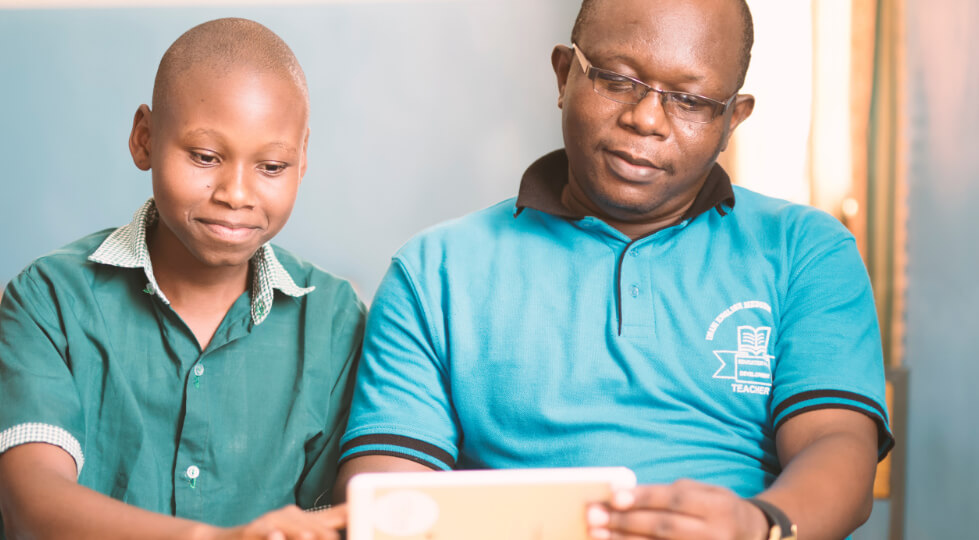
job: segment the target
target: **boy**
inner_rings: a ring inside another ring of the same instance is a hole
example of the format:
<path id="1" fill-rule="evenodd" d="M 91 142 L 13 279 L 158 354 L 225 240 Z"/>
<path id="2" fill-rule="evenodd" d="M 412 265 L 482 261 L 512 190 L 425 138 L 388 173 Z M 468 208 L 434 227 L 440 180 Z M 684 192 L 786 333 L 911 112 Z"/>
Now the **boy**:
<path id="1" fill-rule="evenodd" d="M 152 108 L 142 104 L 136 112 L 128 146 L 138 169 L 152 171 L 153 195 L 126 227 L 92 234 L 34 262 L 8 285 L 0 309 L 0 509 L 8 537 L 55 538 L 334 538 L 344 519 L 340 511 L 306 512 L 329 498 L 363 325 L 364 309 L 349 284 L 268 243 L 287 221 L 305 170 L 308 135 L 308 97 L 304 74 L 289 47 L 266 27 L 243 19 L 222 19 L 198 25 L 179 38 L 163 56 L 154 85 Z"/>

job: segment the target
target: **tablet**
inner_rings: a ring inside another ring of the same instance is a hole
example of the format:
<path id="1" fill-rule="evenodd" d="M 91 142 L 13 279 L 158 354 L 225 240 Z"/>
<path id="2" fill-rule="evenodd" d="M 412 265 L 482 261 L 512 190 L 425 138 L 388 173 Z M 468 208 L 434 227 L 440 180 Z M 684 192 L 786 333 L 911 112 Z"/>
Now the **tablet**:
<path id="1" fill-rule="evenodd" d="M 587 503 L 608 501 L 613 490 L 633 488 L 636 484 L 635 474 L 626 467 L 594 467 L 590 468 L 523 469 L 437 472 L 365 473 L 354 476 L 348 485 L 347 494 L 349 513 L 348 540 L 587 540 L 585 513 Z"/>

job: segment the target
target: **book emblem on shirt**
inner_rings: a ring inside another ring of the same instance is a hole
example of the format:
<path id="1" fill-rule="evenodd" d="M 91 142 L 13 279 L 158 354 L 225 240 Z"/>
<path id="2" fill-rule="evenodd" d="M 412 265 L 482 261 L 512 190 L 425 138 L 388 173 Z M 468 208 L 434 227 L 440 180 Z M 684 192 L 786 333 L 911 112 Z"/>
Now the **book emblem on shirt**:
<path id="1" fill-rule="evenodd" d="M 733 379 L 732 391 L 739 393 L 746 393 L 768 395 L 772 384 L 772 361 L 774 357 L 768 353 L 771 334 L 771 327 L 737 326 L 737 350 L 717 350 L 713 351 L 721 365 L 712 377 L 716 379 Z"/>

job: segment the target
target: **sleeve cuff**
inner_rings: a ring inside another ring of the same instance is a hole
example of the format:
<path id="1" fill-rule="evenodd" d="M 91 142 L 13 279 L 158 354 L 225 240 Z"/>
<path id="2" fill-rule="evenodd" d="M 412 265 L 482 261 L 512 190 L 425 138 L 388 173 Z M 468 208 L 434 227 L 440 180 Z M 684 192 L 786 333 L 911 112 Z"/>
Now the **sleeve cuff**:
<path id="1" fill-rule="evenodd" d="M 448 452 L 434 445 L 414 438 L 397 435 L 385 434 L 371 434 L 356 437 L 343 444 L 341 448 L 340 464 L 353 458 L 371 455 L 386 455 L 405 459 L 419 463 L 437 471 L 442 470 L 451 470 L 455 465 L 455 458 Z"/>
<path id="2" fill-rule="evenodd" d="M 62 448 L 74 459 L 78 476 L 80 474 L 84 464 L 84 456 L 80 444 L 77 439 L 66 430 L 60 427 L 41 423 L 24 423 L 9 428 L 0 433 L 0 455 L 11 448 L 24 444 L 37 442 L 50 444 Z"/>
<path id="3" fill-rule="evenodd" d="M 775 407 L 773 413 L 773 431 L 777 431 L 787 420 L 805 412 L 824 409 L 846 409 L 862 413 L 874 420 L 878 431 L 878 461 L 883 460 L 894 446 L 895 440 L 890 430 L 887 413 L 883 406 L 872 399 L 860 394 L 852 392 L 835 390 L 818 390 L 804 392 L 788 397 Z"/>

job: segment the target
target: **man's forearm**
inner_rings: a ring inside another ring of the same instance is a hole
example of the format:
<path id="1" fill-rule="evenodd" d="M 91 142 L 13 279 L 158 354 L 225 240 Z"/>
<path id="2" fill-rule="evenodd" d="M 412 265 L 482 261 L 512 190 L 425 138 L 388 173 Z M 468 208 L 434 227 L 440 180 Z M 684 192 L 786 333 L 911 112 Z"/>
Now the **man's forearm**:
<path id="1" fill-rule="evenodd" d="M 807 413 L 786 423 L 778 434 L 779 453 L 785 466 L 775 483 L 758 497 L 776 505 L 798 526 L 801 536 L 809 540 L 838 539 L 846 536 L 869 518 L 872 507 L 872 486 L 876 467 L 877 431 L 872 421 L 859 413 L 843 410 L 827 410 Z"/>

